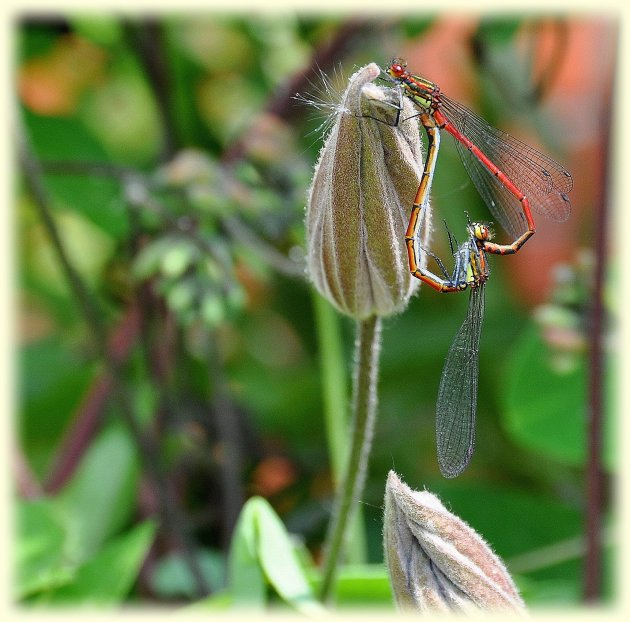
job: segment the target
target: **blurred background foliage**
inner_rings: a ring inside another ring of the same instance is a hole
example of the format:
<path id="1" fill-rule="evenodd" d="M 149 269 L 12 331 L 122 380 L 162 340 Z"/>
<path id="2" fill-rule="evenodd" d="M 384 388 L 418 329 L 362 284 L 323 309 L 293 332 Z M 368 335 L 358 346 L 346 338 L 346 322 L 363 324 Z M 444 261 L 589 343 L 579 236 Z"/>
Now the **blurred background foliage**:
<path id="1" fill-rule="evenodd" d="M 505 559 L 529 605 L 567 605 L 581 601 L 584 545 L 588 314 L 593 274 L 593 224 L 601 191 L 604 110 L 614 62 L 613 23 L 604 19 L 548 17 L 512 18 L 447 15 L 369 17 L 300 15 L 288 11 L 269 14 L 187 13 L 135 18 L 106 13 L 23 15 L 15 24 L 19 164 L 15 200 L 18 247 L 19 361 L 19 412 L 15 442 L 15 479 L 19 502 L 15 597 L 23 603 L 194 603 L 220 607 L 243 598 L 301 606 L 290 572 L 314 581 L 334 489 L 325 425 L 321 365 L 321 340 L 338 333 L 341 343 L 337 390 L 348 393 L 353 324 L 319 308 L 303 274 L 304 200 L 319 149 L 325 112 L 296 101 L 295 94 L 332 103 L 339 96 L 322 83 L 321 70 L 339 90 L 357 66 L 405 55 L 413 70 L 437 82 L 445 92 L 563 162 L 574 173 L 573 216 L 561 225 L 538 218 L 539 232 L 518 256 L 494 260 L 481 347 L 477 451 L 467 472 L 452 482 L 439 476 L 434 449 L 434 408 L 443 359 L 466 310 L 467 296 L 442 297 L 424 288 L 404 313 L 386 321 L 380 380 L 379 420 L 362 507 L 366 542 L 342 573 L 337 600 L 347 605 L 392 604 L 381 556 L 382 500 L 387 472 L 393 467 L 410 486 L 434 491 Z M 437 224 L 445 217 L 454 231 L 463 231 L 464 213 L 488 218 L 448 139 L 443 142 L 433 196 Z M 606 359 L 606 483 L 614 467 L 614 368 Z M 255 541 L 256 529 L 268 529 L 275 550 L 287 552 L 282 574 Z M 232 537 L 244 501 L 256 495 L 269 503 L 253 506 Z M 444 228 L 436 224 L 433 251 L 448 256 Z M 614 562 L 606 546 L 604 586 L 610 597 Z M 604 501 L 608 524 L 612 501 L 607 486 Z"/>

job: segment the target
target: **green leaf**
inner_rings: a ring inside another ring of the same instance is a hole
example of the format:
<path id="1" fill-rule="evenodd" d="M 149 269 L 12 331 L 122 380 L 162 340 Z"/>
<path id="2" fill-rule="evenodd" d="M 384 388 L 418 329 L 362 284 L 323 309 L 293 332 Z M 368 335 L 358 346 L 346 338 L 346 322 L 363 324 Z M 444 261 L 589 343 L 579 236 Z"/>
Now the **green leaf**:
<path id="1" fill-rule="evenodd" d="M 40 602 L 51 603 L 81 603 L 116 604 L 122 601 L 130 591 L 137 577 L 141 567 L 155 536 L 156 524 L 150 520 L 135 527 L 106 546 L 78 569 L 75 580 L 70 584 L 57 589 Z"/>
<path id="2" fill-rule="evenodd" d="M 489 44 L 502 44 L 509 43 L 515 36 L 523 22 L 523 18 L 492 18 L 490 19 L 484 19 L 480 22 L 477 33 L 477 37 Z"/>
<path id="3" fill-rule="evenodd" d="M 335 601 L 340 606 L 379 606 L 392 609 L 393 605 L 391 588 L 386 566 L 382 564 L 360 564 L 354 565 L 342 566 L 339 571 L 335 588 Z"/>
<path id="4" fill-rule="evenodd" d="M 121 240 L 128 232 L 128 221 L 119 183 L 115 180 L 93 175 L 87 172 L 74 175 L 66 174 L 47 174 L 44 179 L 46 188 L 56 205 L 62 205 L 78 212 L 116 240 Z M 101 163 L 110 161 L 102 145 L 90 135 L 84 124 L 73 118 L 47 117 L 39 116 L 25 111 L 24 116 L 36 155 L 45 163 L 46 161 L 95 162 Z"/>
<path id="5" fill-rule="evenodd" d="M 257 544 L 256 507 L 251 500 L 244 505 L 236 525 L 232 540 L 229 557 L 229 583 L 235 604 L 239 606 L 253 606 L 262 607 L 267 601 L 266 586 L 263 572 L 257 557 Z"/>
<path id="6" fill-rule="evenodd" d="M 112 46 L 122 40 L 124 34 L 122 27 L 117 19 L 113 17 L 100 14 L 96 17 L 92 14 L 80 13 L 75 15 L 71 16 L 70 21 L 75 31 L 95 43 L 108 46 Z"/>
<path id="7" fill-rule="evenodd" d="M 223 590 L 205 598 L 204 598 L 185 608 L 185 612 L 192 612 L 199 613 L 207 611 L 227 611 L 234 606 L 233 596 L 228 590 Z"/>
<path id="8" fill-rule="evenodd" d="M 94 85 L 85 99 L 81 111 L 81 117 L 86 126 L 101 143 L 110 157 L 120 164 L 141 167 L 153 164 L 161 146 L 161 136 L 162 130 L 159 124 L 159 113 L 146 75 L 133 57 L 119 55 L 116 59 L 115 66 L 106 79 Z"/>
<path id="9" fill-rule="evenodd" d="M 164 275 L 174 278 L 181 276 L 186 271 L 193 261 L 197 259 L 199 252 L 194 243 L 183 238 L 174 238 L 169 246 L 161 258 L 161 270 Z"/>
<path id="10" fill-rule="evenodd" d="M 540 337 L 538 329 L 533 323 L 524 333 L 514 349 L 512 357 L 508 364 L 503 425 L 514 441 L 522 446 L 571 465 L 582 466 L 585 459 L 585 435 L 586 423 L 585 382 L 586 370 L 585 361 L 581 357 L 573 369 L 564 372 L 555 370 L 551 364 L 552 353 Z"/>
<path id="11" fill-rule="evenodd" d="M 516 487 L 508 488 L 475 482 L 465 480 L 454 482 L 446 480 L 435 486 L 436 491 L 443 499 L 447 499 L 452 512 L 465 518 L 467 523 L 491 543 L 496 553 L 506 561 L 533 549 L 543 547 L 574 536 L 583 526 L 583 516 L 580 508 L 555 496 L 532 492 L 521 492 Z"/>
<path id="12" fill-rule="evenodd" d="M 570 607 L 576 607 L 581 604 L 582 592 L 581 586 L 577 582 L 568 580 L 560 579 L 535 580 L 516 576 L 514 579 L 523 598 L 526 602 L 528 606 L 541 607 L 557 607 L 561 606 Z"/>
<path id="13" fill-rule="evenodd" d="M 35 28 L 36 29 L 16 28 L 15 30 L 18 46 L 18 60 L 21 62 L 35 57 L 47 55 L 55 43 L 57 34 L 51 29 Z"/>
<path id="14" fill-rule="evenodd" d="M 401 25 L 404 34 L 407 38 L 411 39 L 422 36 L 435 22 L 435 18 L 431 17 L 416 17 L 410 16 L 403 21 Z"/>
<path id="15" fill-rule="evenodd" d="M 56 503 L 67 518 L 72 536 L 71 555 L 80 562 L 87 559 L 98 550 L 105 541 L 119 529 L 129 517 L 134 508 L 135 492 L 138 474 L 138 467 L 135 447 L 126 430 L 120 426 L 112 426 L 102 432 L 87 452 L 72 479 L 57 498 Z"/>
<path id="16" fill-rule="evenodd" d="M 261 565 L 269 582 L 280 596 L 302 613 L 316 613 L 322 609 L 315 600 L 298 559 L 289 535 L 280 519 L 266 500 L 259 498 L 254 498 L 249 502 L 256 504 L 257 521 L 258 551 Z"/>
<path id="17" fill-rule="evenodd" d="M 19 424 L 21 441 L 37 473 L 44 476 L 57 443 L 73 413 L 80 403 L 90 382 L 94 376 L 95 366 L 87 362 L 63 341 L 62 334 L 52 337 L 47 337 L 22 346 L 19 353 L 21 402 L 21 414 Z"/>
<path id="18" fill-rule="evenodd" d="M 219 296 L 212 292 L 208 292 L 203 297 L 201 303 L 201 315 L 204 321 L 210 326 L 217 326 L 224 320 L 225 314 L 225 309 L 223 301 Z"/>
<path id="19" fill-rule="evenodd" d="M 264 588 L 263 575 L 274 590 L 283 600 L 302 613 L 320 613 L 324 610 L 315 599 L 297 556 L 289 535 L 281 521 L 267 501 L 259 497 L 254 497 L 246 503 L 237 524 L 230 556 L 231 567 L 230 576 L 235 602 L 239 604 L 243 602 L 252 603 L 252 591 L 259 600 Z"/>
<path id="20" fill-rule="evenodd" d="M 164 236 L 156 239 L 147 244 L 143 247 L 135 258 L 132 267 L 132 273 L 135 278 L 139 280 L 144 280 L 154 275 L 160 268 L 163 256 L 168 250 L 172 243 L 172 236 Z"/>
<path id="21" fill-rule="evenodd" d="M 67 563 L 64 553 L 66 532 L 53 504 L 45 499 L 31 502 L 19 503 L 17 516 L 18 534 L 17 545 L 15 550 L 16 556 L 17 577 L 15 589 L 15 598 L 21 599 L 38 592 L 65 584 L 72 580 L 74 569 Z"/>
<path id="22" fill-rule="evenodd" d="M 166 301 L 170 309 L 176 314 L 180 314 L 184 313 L 193 307 L 197 291 L 197 287 L 194 279 L 188 278 L 188 279 L 177 281 L 173 285 L 165 284 L 164 288 Z"/>
<path id="23" fill-rule="evenodd" d="M 184 560 L 180 554 L 171 554 L 160 560 L 157 564 L 151 579 L 153 589 L 158 594 L 167 598 L 182 597 L 193 598 L 197 593 L 197 585 L 188 564 Z M 224 583 L 224 559 L 218 552 L 200 548 L 195 554 L 201 572 L 213 593 Z"/>
<path id="24" fill-rule="evenodd" d="M 111 237 L 77 210 L 73 209 L 58 208 L 55 214 L 56 227 L 69 261 L 81 275 L 88 286 L 96 287 L 115 251 L 115 244 Z M 65 293 L 68 288 L 67 279 L 50 242 L 42 227 L 38 226 L 32 228 L 28 237 L 28 268 L 39 281 L 45 283 L 56 291 Z"/>

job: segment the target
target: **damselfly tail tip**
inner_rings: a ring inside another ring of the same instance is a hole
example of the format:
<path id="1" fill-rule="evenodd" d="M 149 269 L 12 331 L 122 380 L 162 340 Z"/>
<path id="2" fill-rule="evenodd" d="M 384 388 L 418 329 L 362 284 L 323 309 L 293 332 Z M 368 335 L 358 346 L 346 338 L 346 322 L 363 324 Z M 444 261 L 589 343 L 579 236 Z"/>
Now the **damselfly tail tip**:
<path id="1" fill-rule="evenodd" d="M 453 479 L 458 476 L 462 474 L 469 464 L 470 458 L 468 458 L 465 462 L 454 465 L 449 463 L 449 465 L 439 460 L 438 461 L 440 471 L 443 477 L 449 479 Z"/>

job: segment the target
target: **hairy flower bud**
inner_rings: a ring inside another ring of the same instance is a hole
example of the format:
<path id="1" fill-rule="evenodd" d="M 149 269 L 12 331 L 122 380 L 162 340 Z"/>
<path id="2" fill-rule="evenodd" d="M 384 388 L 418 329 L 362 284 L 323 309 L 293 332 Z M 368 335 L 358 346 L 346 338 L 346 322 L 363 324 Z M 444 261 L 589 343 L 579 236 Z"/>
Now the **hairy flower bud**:
<path id="1" fill-rule="evenodd" d="M 384 528 L 384 541 L 385 555 L 395 600 L 398 607 L 403 610 L 440 611 L 473 611 L 477 610 L 524 612 L 524 604 L 510 576 L 502 562 L 476 532 L 460 519 L 446 510 L 437 497 L 427 491 L 419 492 L 412 490 L 402 482 L 394 472 L 390 471 L 386 486 Z"/>
<path id="2" fill-rule="evenodd" d="M 380 73 L 378 66 L 372 63 L 357 71 L 350 79 L 316 167 L 308 198 L 306 222 L 307 248 L 307 265 L 310 277 L 318 291 L 342 312 L 360 319 L 375 315 L 386 315 L 402 310 L 419 282 L 409 272 L 404 238 L 412 205 L 422 174 L 421 144 L 417 111 L 406 97 L 400 102 L 398 90 L 376 86 L 373 82 Z M 426 240 L 429 233 L 427 210 L 423 210 L 422 232 Z M 400 103 L 404 106 L 399 115 L 394 114 Z"/>

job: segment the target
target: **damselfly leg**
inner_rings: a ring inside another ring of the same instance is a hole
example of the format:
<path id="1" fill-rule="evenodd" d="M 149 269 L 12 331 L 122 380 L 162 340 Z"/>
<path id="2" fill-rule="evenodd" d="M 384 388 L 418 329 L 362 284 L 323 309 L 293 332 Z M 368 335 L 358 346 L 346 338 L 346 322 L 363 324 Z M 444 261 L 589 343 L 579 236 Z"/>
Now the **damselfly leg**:
<path id="1" fill-rule="evenodd" d="M 469 303 L 466 317 L 454 339 L 447 355 L 441 378 L 436 408 L 436 439 L 438 462 L 442 474 L 449 478 L 456 477 L 466 468 L 473 454 L 475 441 L 475 427 L 478 381 L 478 360 L 479 344 L 485 304 L 485 284 L 490 276 L 484 243 L 490 239 L 492 233 L 485 224 L 469 222 L 467 228 L 468 238 L 453 251 L 455 264 L 452 273 L 448 273 L 443 262 L 434 254 L 422 248 L 418 249 L 434 258 L 442 273 L 441 277 L 418 265 L 418 277 L 438 291 L 445 293 L 470 289 Z M 449 240 L 453 240 L 449 231 Z"/>
<path id="2" fill-rule="evenodd" d="M 557 221 L 566 221 L 570 212 L 570 201 L 568 195 L 573 183 L 571 175 L 563 166 L 513 137 L 493 127 L 464 106 L 445 96 L 437 85 L 407 71 L 404 61 L 395 58 L 386 71 L 418 109 L 420 118 L 428 137 L 427 155 L 422 180 L 415 197 L 406 237 L 410 270 L 415 276 L 419 276 L 415 247 L 419 225 L 418 213 L 427 205 L 437 159 L 440 131 L 445 130 L 455 138 L 457 147 L 466 169 L 481 196 L 495 218 L 514 239 L 510 244 L 498 244 L 489 240 L 482 243 L 484 251 L 496 254 L 515 254 L 535 232 L 535 225 L 531 210 L 535 210 Z"/>

